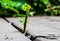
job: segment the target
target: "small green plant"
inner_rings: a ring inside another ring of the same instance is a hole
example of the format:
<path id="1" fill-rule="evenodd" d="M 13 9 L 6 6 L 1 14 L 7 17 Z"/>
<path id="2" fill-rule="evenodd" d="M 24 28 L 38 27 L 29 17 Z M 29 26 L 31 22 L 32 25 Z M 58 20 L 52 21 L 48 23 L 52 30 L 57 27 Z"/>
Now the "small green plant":
<path id="1" fill-rule="evenodd" d="M 22 10 L 26 11 L 25 21 L 23 18 L 22 21 L 24 22 L 24 25 L 23 32 L 25 35 L 26 31 L 27 21 L 29 14 L 29 12 L 31 8 L 31 6 L 25 3 L 23 6 Z M 24 20 L 24 21 L 23 21 L 23 20 Z"/>
<path id="2" fill-rule="evenodd" d="M 25 16 L 25 21 L 24 19 L 20 19 L 24 21 L 24 29 L 23 30 L 25 35 L 26 31 L 27 19 L 29 14 L 32 16 L 33 15 L 32 12 L 30 12 L 31 7 L 27 2 L 26 0 L 0 0 L 0 3 L 3 10 L 0 10 L 3 11 L 4 9 L 4 11 L 9 12 L 7 11 L 6 11 L 7 9 L 15 12 L 17 14 L 12 15 L 14 16 L 18 15 L 16 16 Z M 20 14 L 19 10 L 23 10 L 22 11 L 26 12 L 26 15 L 24 15 Z M 10 13 L 6 13 L 8 14 Z M 5 14 L 5 13 L 4 12 L 4 14 Z M 3 14 L 2 13 L 2 15 L 3 15 Z"/>

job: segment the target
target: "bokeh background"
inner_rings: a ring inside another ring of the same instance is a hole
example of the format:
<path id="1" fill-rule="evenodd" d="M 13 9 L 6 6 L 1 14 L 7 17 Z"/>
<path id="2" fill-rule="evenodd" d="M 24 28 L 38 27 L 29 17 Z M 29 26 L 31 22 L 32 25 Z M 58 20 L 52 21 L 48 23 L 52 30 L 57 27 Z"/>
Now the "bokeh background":
<path id="1" fill-rule="evenodd" d="M 60 16 L 60 0 L 0 0 L 0 16 L 13 17 L 25 16 L 26 13 L 25 8 L 26 10 L 25 5 L 26 4 L 31 7 L 30 11 L 30 15 L 31 14 L 35 13 L 34 14 L 33 16 L 38 16 L 36 15 L 43 16 Z M 28 8 L 29 8 L 29 7 L 28 6 Z"/>

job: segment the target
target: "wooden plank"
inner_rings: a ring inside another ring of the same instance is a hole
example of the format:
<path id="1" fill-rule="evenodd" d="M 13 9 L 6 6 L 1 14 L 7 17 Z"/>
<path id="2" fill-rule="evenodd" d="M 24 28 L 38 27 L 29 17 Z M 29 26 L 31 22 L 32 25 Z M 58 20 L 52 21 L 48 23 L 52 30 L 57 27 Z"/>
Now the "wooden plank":
<path id="1" fill-rule="evenodd" d="M 0 33 L 3 33 L 12 32 L 19 31 L 17 30 L 13 27 L 13 25 L 12 27 L 10 23 L 8 23 L 2 19 L 0 19 L 1 20 L 3 21 L 0 21 Z"/>
<path id="2" fill-rule="evenodd" d="M 50 36 L 51 34 L 52 36 L 55 35 L 55 36 L 59 36 L 59 37 L 57 37 L 58 38 L 58 41 L 60 39 L 60 22 L 57 21 L 53 21 L 51 19 L 55 19 L 56 20 L 56 19 L 59 20 L 60 17 L 54 17 L 52 18 L 52 17 L 29 17 L 28 20 L 29 21 L 27 25 L 27 30 L 29 34 L 30 34 L 35 37 L 35 36 Z M 20 18 L 18 17 L 17 18 L 7 18 L 10 21 L 17 25 L 20 29 L 23 29 L 23 23 L 20 22 L 19 20 Z M 55 19 L 55 18 L 57 18 Z M 42 40 L 43 40 L 43 39 Z M 52 40 L 51 41 L 52 41 Z"/>
<path id="3" fill-rule="evenodd" d="M 2 19 L 0 17 L 0 41 L 30 41 L 30 39 L 29 39 L 25 36 L 22 34 L 17 30 L 9 23 L 8 23 Z"/>
<path id="4" fill-rule="evenodd" d="M 44 33 L 45 31 L 49 31 L 45 33 L 47 33 L 50 32 L 51 34 L 53 33 L 56 34 L 57 33 L 57 34 L 60 34 L 59 31 L 60 31 L 59 29 L 60 29 L 59 27 L 60 27 L 60 23 L 59 22 L 52 21 L 50 19 L 47 19 L 47 17 L 45 18 L 45 17 L 30 17 L 30 18 L 28 18 L 28 20 L 29 21 L 27 25 L 27 30 L 30 30 L 28 31 L 30 33 L 30 32 L 36 34 L 36 33 L 40 33 L 41 30 L 42 33 Z M 17 26 L 20 27 L 21 29 L 23 29 L 23 24 L 19 21 L 20 18 L 7 18 L 9 21 L 14 22 L 14 24 L 16 24 Z M 36 33 L 33 32 L 36 32 Z M 51 32 L 53 32 L 51 33 Z M 57 32 L 55 33 L 55 32 Z"/>

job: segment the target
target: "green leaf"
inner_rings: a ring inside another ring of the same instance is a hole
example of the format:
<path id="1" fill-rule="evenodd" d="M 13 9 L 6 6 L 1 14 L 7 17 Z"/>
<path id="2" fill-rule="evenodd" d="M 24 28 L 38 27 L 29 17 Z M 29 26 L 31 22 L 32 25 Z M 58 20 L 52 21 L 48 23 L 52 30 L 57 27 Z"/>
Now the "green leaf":
<path id="1" fill-rule="evenodd" d="M 46 6 L 49 2 L 49 0 L 42 0 L 42 1 Z"/>
<path id="2" fill-rule="evenodd" d="M 20 8 L 22 10 L 26 11 L 31 9 L 31 6 L 26 3 L 25 3 L 21 5 Z"/>
<path id="3" fill-rule="evenodd" d="M 33 6 L 37 6 L 37 3 L 36 2 L 32 3 L 35 5 Z"/>
<path id="4" fill-rule="evenodd" d="M 36 12 L 29 12 L 29 15 L 32 16 L 34 16 L 32 15 Z"/>
<path id="5" fill-rule="evenodd" d="M 23 23 L 25 22 L 25 18 L 21 17 L 19 21 Z"/>
<path id="6" fill-rule="evenodd" d="M 60 3 L 60 0 L 58 0 L 59 1 Z"/>

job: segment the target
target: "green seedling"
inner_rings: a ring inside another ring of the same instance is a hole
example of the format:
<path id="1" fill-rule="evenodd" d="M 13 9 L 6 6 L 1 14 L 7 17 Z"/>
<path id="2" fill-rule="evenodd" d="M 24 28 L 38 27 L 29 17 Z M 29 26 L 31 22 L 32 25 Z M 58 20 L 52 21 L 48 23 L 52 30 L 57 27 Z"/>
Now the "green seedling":
<path id="1" fill-rule="evenodd" d="M 30 13 L 31 6 L 25 3 L 26 4 L 22 5 L 22 10 L 26 11 L 26 14 L 25 19 L 21 18 L 20 21 L 24 23 L 23 33 L 26 34 L 26 29 L 28 17 L 30 14 L 32 17 L 33 13 L 31 11 Z M 21 8 L 21 7 L 20 6 L 20 8 Z"/>
<path id="2" fill-rule="evenodd" d="M 25 3 L 26 4 L 24 4 L 19 8 L 22 8 L 22 10 L 26 11 L 25 21 L 24 19 L 21 19 L 21 20 L 24 24 L 23 32 L 25 35 L 26 31 L 27 21 L 29 13 L 31 6 Z"/>

